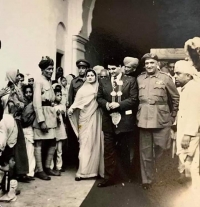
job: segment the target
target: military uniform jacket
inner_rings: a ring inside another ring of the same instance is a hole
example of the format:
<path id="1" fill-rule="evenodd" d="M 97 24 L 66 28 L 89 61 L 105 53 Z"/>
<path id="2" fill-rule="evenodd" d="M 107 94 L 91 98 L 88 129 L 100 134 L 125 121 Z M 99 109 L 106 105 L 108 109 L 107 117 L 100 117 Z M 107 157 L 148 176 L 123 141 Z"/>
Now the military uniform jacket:
<path id="1" fill-rule="evenodd" d="M 83 84 L 84 82 L 84 80 L 78 76 L 79 77 L 77 77 L 72 80 L 70 85 L 68 97 L 69 107 L 73 104 L 75 97 L 77 92 Z"/>
<path id="2" fill-rule="evenodd" d="M 100 80 L 97 97 L 97 101 L 103 112 L 102 121 L 102 131 L 112 133 L 116 133 L 133 131 L 134 130 L 135 120 L 136 115 L 133 110 L 134 107 L 137 107 L 138 93 L 138 91 L 137 82 L 135 78 L 124 75 L 122 75 L 121 80 L 123 81 L 122 90 L 122 94 L 121 98 L 120 107 L 114 110 L 112 110 L 108 111 L 106 107 L 107 102 L 111 103 L 112 101 L 112 97 L 110 93 L 113 91 L 112 86 L 111 79 L 109 78 L 105 78 Z M 119 123 L 117 128 L 112 122 L 112 120 L 110 114 L 114 112 L 119 112 L 121 115 L 121 120 Z"/>
<path id="3" fill-rule="evenodd" d="M 139 89 L 139 105 L 137 115 L 137 121 L 138 127 L 145 128 L 163 128 L 171 125 L 175 118 L 178 110 L 179 100 L 179 94 L 173 81 L 165 72 L 158 71 L 153 75 L 149 75 L 145 72 L 138 76 L 137 81 Z"/>

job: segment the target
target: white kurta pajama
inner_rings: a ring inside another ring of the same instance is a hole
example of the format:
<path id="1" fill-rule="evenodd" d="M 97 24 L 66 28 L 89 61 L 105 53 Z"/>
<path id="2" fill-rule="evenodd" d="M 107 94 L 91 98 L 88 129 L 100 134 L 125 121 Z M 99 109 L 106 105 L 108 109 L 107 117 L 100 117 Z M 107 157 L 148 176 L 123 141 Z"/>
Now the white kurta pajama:
<path id="1" fill-rule="evenodd" d="M 185 169 L 179 169 L 179 172 L 183 173 L 183 170 L 187 170 L 189 165 L 193 186 L 195 185 L 200 187 L 199 164 L 199 144 L 200 136 L 199 132 L 200 122 L 200 85 L 197 81 L 191 80 L 184 86 L 180 92 L 180 100 L 178 116 L 177 123 L 177 154 L 179 157 L 180 161 Z M 184 135 L 188 135 L 191 136 L 191 140 L 188 148 L 184 150 L 181 146 L 181 142 Z M 193 159 L 191 163 L 185 162 L 187 157 L 188 156 L 189 156 Z"/>

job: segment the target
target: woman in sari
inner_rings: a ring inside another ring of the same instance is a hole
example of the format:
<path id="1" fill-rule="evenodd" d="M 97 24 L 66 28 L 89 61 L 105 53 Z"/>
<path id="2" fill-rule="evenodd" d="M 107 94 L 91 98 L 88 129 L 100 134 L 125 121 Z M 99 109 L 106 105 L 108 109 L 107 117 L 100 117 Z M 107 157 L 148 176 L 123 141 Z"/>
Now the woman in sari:
<path id="1" fill-rule="evenodd" d="M 22 91 L 17 87 L 19 80 L 18 76 L 18 71 L 16 70 L 11 70 L 6 73 L 6 76 L 9 82 L 8 85 L 10 88 L 10 93 L 8 97 L 7 104 L 9 114 L 12 114 L 16 122 L 18 130 L 17 142 L 15 146 L 14 153 L 14 158 L 16 163 L 15 167 L 15 171 L 18 181 L 25 182 L 29 182 L 29 178 L 25 175 L 27 174 L 29 170 L 27 153 L 24 135 L 23 130 L 21 124 L 21 116 L 24 106 L 24 97 Z"/>
<path id="2" fill-rule="evenodd" d="M 79 153 L 79 167 L 76 176 L 75 180 L 79 181 L 83 178 L 87 178 L 94 177 L 99 175 L 103 177 L 104 172 L 103 157 L 103 141 L 101 135 L 101 124 L 102 122 L 101 115 L 96 98 L 98 87 L 97 74 L 92 70 L 88 70 L 86 73 L 86 81 L 83 85 L 78 91 L 74 102 L 69 109 L 68 112 L 71 124 L 77 137 L 78 137 L 80 150 Z"/>

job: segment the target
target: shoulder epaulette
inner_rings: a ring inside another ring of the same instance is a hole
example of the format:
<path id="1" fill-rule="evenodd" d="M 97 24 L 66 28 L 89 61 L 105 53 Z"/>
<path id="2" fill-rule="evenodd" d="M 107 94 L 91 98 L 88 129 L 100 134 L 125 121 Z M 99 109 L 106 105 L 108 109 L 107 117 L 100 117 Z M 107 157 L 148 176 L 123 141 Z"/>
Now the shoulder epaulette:
<path id="1" fill-rule="evenodd" d="M 169 74 L 165 72 L 161 71 L 159 71 L 160 73 L 165 75 L 171 78 L 172 80 L 172 76 Z"/>
<path id="2" fill-rule="evenodd" d="M 138 77 L 142 75 L 146 74 L 146 72 L 142 72 L 142 73 L 138 75 Z"/>

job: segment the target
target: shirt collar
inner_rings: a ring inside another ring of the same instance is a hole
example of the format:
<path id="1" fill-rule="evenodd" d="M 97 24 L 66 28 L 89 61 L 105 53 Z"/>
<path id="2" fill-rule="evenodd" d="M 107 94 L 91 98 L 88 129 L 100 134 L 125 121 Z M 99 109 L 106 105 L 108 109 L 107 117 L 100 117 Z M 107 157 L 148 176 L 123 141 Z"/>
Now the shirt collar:
<path id="1" fill-rule="evenodd" d="M 147 71 L 146 74 L 145 79 L 149 77 L 154 77 L 158 78 L 159 74 L 159 71 L 158 70 L 152 75 L 147 74 Z"/>

